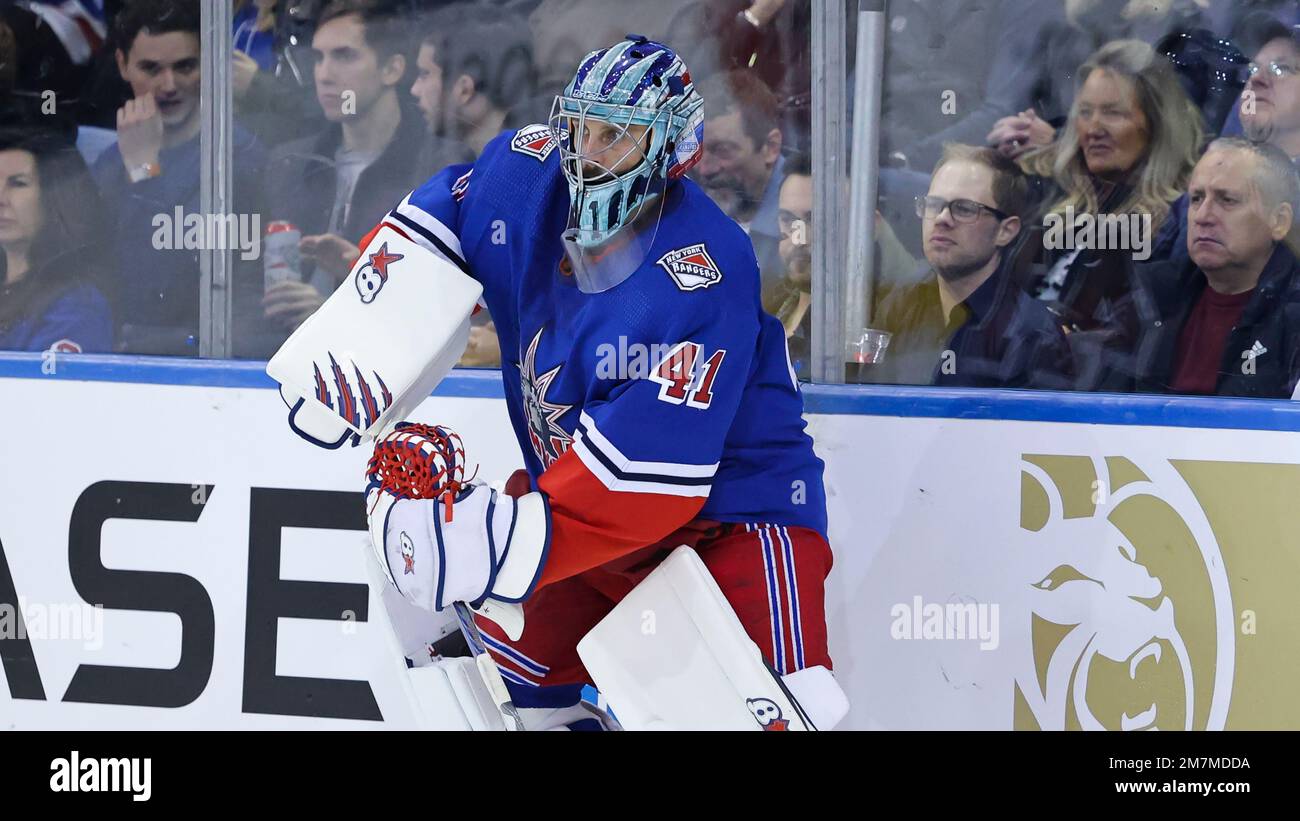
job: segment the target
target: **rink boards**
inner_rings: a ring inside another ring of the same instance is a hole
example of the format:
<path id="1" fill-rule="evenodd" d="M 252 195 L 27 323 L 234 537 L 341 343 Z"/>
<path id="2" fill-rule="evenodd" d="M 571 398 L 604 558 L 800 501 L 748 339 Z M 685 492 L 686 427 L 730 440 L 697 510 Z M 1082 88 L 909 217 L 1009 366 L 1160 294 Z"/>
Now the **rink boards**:
<path id="1" fill-rule="evenodd" d="M 804 392 L 810 431 L 825 462 L 835 566 L 827 583 L 831 656 L 854 706 L 845 726 L 856 728 L 1300 728 L 1300 705 L 1291 694 L 1300 666 L 1300 611 L 1292 603 L 1300 581 L 1300 540 L 1292 523 L 1300 496 L 1300 408 L 1292 403 L 870 387 L 809 387 Z M 3 354 L 0 363 L 0 665 L 0 728 L 411 728 L 412 716 L 392 653 L 382 636 L 378 593 L 366 585 L 364 518 L 358 492 L 367 449 L 318 450 L 287 432 L 281 400 L 258 364 L 108 357 L 41 357 Z M 419 417 L 457 429 L 485 479 L 504 477 L 521 464 L 494 372 L 457 372 L 421 407 Z"/>

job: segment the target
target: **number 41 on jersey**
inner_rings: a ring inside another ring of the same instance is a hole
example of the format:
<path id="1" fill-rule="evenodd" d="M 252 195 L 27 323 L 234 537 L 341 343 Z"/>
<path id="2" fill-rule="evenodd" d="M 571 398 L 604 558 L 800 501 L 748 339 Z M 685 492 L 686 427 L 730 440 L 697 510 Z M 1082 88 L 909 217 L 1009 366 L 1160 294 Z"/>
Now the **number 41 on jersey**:
<path id="1" fill-rule="evenodd" d="M 661 384 L 658 399 L 673 404 L 685 404 L 691 408 L 707 409 L 713 400 L 712 388 L 718 371 L 727 353 L 725 349 L 719 349 L 704 361 L 702 347 L 697 343 L 686 341 L 673 348 L 664 358 L 651 374 L 650 379 Z"/>

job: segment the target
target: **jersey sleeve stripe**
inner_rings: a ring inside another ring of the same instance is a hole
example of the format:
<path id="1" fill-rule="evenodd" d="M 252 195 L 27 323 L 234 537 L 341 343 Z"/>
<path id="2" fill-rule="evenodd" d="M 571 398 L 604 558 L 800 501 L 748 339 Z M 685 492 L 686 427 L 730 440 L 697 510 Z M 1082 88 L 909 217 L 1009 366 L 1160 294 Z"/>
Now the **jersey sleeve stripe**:
<path id="1" fill-rule="evenodd" d="M 648 493 L 690 497 L 707 497 L 711 490 L 711 481 L 707 479 L 686 479 L 679 477 L 665 477 L 642 474 L 624 474 L 617 471 L 605 455 L 592 448 L 590 439 L 580 438 L 571 446 L 585 467 L 610 491 L 636 493 Z"/>
<path id="2" fill-rule="evenodd" d="M 453 262 L 468 272 L 468 267 L 464 260 L 464 254 L 459 239 L 455 233 L 438 219 L 411 202 L 409 194 L 389 215 L 428 241 L 432 248 L 445 255 Z"/>
<path id="3" fill-rule="evenodd" d="M 397 212 L 393 211 L 389 214 L 389 218 L 407 228 L 414 235 L 411 240 L 442 256 L 455 265 L 469 276 L 470 272 L 467 264 L 446 244 L 436 235 L 429 231 L 419 224 Z"/>
<path id="4" fill-rule="evenodd" d="M 437 236 L 452 249 L 456 256 L 463 258 L 463 253 L 459 238 L 456 233 L 439 218 L 411 200 L 415 191 L 405 197 L 394 210 Z"/>
<path id="5" fill-rule="evenodd" d="M 580 416 L 577 435 L 587 440 L 591 449 L 601 454 L 612 471 L 621 476 L 636 478 L 652 478 L 659 481 L 667 480 L 674 484 L 673 479 L 700 480 L 710 480 L 716 473 L 719 464 L 697 465 L 663 462 L 637 461 L 628 458 L 600 432 L 592 418 L 584 411 Z M 708 481 L 700 481 L 695 483 L 708 484 Z"/>

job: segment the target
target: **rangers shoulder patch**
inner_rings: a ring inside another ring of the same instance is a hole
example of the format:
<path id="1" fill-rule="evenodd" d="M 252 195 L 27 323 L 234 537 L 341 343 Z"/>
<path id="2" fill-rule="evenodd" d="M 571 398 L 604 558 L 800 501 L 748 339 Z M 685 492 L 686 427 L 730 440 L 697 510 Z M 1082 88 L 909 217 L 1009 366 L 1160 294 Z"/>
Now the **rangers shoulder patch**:
<path id="1" fill-rule="evenodd" d="M 707 251 L 703 242 L 671 251 L 663 255 L 657 262 L 672 278 L 681 291 L 689 291 L 709 287 L 721 281 L 722 273 Z"/>
<path id="2" fill-rule="evenodd" d="M 451 192 L 454 198 L 458 202 L 463 201 L 468 190 L 470 179 L 474 170 L 472 168 L 456 180 L 452 185 Z"/>
<path id="3" fill-rule="evenodd" d="M 532 157 L 543 162 L 547 159 L 556 146 L 548 125 L 535 124 L 521 127 L 510 142 L 512 150 Z"/>

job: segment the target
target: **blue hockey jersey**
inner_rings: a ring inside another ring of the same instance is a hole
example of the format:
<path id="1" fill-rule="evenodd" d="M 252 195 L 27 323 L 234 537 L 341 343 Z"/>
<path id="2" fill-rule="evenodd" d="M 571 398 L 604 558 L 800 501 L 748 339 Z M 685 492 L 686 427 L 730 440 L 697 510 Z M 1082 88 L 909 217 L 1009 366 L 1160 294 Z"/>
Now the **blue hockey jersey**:
<path id="1" fill-rule="evenodd" d="M 804 430 L 802 398 L 790 364 L 782 325 L 761 309 L 759 271 L 749 239 L 693 182 L 683 179 L 669 186 L 657 232 L 641 266 L 619 285 L 596 295 L 582 292 L 568 269 L 562 239 L 570 200 L 557 152 L 544 126 L 531 126 L 497 136 L 473 165 L 449 166 L 407 197 L 383 222 L 479 279 L 500 340 L 504 387 L 510 418 L 534 486 L 547 495 L 552 514 L 552 543 L 541 585 L 578 573 L 656 543 L 690 521 L 757 522 L 806 527 L 826 535 L 823 465 Z"/>
<path id="2" fill-rule="evenodd" d="M 75 284 L 62 293 L 37 315 L 25 317 L 6 330 L 0 330 L 0 350 L 39 352 L 51 350 L 57 353 L 112 352 L 113 330 L 111 311 L 108 301 L 98 289 L 88 284 Z"/>

